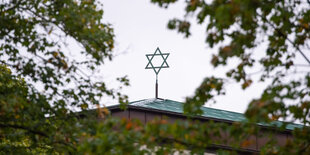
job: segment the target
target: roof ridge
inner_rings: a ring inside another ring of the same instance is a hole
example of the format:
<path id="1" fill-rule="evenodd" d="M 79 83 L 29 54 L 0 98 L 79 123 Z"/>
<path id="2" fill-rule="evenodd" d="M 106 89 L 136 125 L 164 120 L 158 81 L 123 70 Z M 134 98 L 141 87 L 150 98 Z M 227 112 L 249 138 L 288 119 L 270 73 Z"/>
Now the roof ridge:
<path id="1" fill-rule="evenodd" d="M 160 99 L 153 98 L 149 99 L 146 99 L 135 101 L 128 104 L 134 106 L 163 110 L 166 111 L 170 111 L 178 113 L 182 113 L 184 112 L 182 104 L 185 102 L 181 102 L 168 99 Z M 235 121 L 235 122 L 247 120 L 244 113 L 242 113 L 231 111 L 214 108 L 202 106 L 201 109 L 204 113 L 200 116 L 225 120 L 230 121 Z M 304 125 L 293 122 L 289 122 L 277 120 L 269 123 L 263 122 L 257 124 L 260 124 L 264 126 L 273 125 L 279 126 L 276 124 L 280 123 L 281 124 L 285 123 L 286 125 L 291 126 L 300 127 Z M 294 129 L 291 127 L 286 127 L 286 129 Z"/>
<path id="2" fill-rule="evenodd" d="M 221 109 L 213 108 L 204 106 L 200 106 L 203 108 L 212 109 L 216 110 L 229 112 L 232 113 L 240 114 L 245 115 L 242 113 L 231 111 Z M 175 102 L 183 103 L 184 105 L 184 102 L 176 101 L 168 99 L 164 99 L 167 100 Z"/>
<path id="3" fill-rule="evenodd" d="M 144 101 L 149 99 L 140 99 L 142 100 L 138 100 L 131 102 L 129 102 L 128 105 L 135 104 L 133 103 Z"/>

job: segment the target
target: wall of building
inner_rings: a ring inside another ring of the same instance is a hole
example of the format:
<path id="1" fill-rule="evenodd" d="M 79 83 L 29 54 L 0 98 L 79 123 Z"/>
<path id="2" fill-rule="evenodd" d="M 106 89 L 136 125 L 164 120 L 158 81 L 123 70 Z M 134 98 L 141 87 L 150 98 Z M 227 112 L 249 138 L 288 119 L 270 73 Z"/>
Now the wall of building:
<path id="1" fill-rule="evenodd" d="M 157 119 L 164 119 L 168 121 L 169 123 L 173 123 L 178 120 L 186 120 L 186 117 L 182 115 L 163 112 L 157 111 L 148 111 L 141 109 L 134 109 L 130 108 L 125 111 L 122 111 L 118 109 L 111 110 L 112 114 L 111 112 L 112 117 L 131 119 L 136 119 L 140 120 L 144 124 L 152 120 Z M 267 129 L 263 129 L 256 135 L 252 135 L 248 137 L 247 141 L 250 142 L 248 145 L 243 145 L 245 146 L 240 145 L 242 151 L 249 152 L 259 152 L 259 151 L 269 140 L 271 138 L 276 141 L 277 144 L 281 146 L 281 145 L 285 145 L 285 144 L 288 139 L 292 139 L 292 136 L 290 132 L 275 132 L 271 130 Z M 216 144 L 214 149 L 222 148 L 225 149 L 229 149 L 231 145 L 232 141 L 232 140 L 227 132 L 221 131 L 221 136 L 219 140 L 218 138 L 219 143 Z M 208 121 L 208 119 L 199 119 L 202 123 Z"/>

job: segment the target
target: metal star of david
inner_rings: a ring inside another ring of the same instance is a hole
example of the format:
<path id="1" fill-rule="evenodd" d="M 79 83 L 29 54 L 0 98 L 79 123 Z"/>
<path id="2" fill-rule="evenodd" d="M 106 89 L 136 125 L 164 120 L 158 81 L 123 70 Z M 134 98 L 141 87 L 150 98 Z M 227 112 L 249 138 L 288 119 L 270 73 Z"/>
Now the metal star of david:
<path id="1" fill-rule="evenodd" d="M 154 54 L 146 54 L 146 56 L 149 62 L 148 63 L 145 68 L 146 69 L 153 69 L 156 74 L 157 76 L 158 74 L 162 68 L 169 68 L 169 66 L 166 60 L 167 60 L 168 57 L 170 53 L 161 53 L 160 49 L 157 46 L 156 52 L 155 50 Z M 162 64 L 160 65 L 162 66 L 154 66 L 152 63 L 152 61 L 155 56 L 161 56 L 163 60 Z"/>

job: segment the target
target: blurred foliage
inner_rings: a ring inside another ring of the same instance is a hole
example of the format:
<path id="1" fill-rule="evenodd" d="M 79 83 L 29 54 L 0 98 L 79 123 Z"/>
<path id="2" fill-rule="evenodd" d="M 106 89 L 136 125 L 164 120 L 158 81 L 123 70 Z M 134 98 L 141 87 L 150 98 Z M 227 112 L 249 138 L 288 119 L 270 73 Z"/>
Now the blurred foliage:
<path id="1" fill-rule="evenodd" d="M 216 68 L 220 66 L 231 66 L 230 59 L 238 60 L 238 64 L 234 67 L 226 72 L 226 78 L 210 77 L 206 77 L 202 83 L 197 89 L 194 96 L 187 98 L 184 107 L 184 111 L 188 112 L 192 115 L 201 113 L 200 107 L 217 96 L 225 93 L 225 88 L 229 80 L 233 80 L 240 83 L 242 89 L 247 89 L 254 82 L 258 82 L 271 81 L 260 97 L 253 100 L 249 105 L 245 114 L 249 122 L 253 123 L 264 122 L 268 123 L 278 120 L 282 120 L 290 122 L 299 122 L 306 126 L 302 129 L 294 131 L 295 138 L 293 143 L 289 143 L 283 147 L 279 147 L 270 142 L 262 151 L 266 153 L 299 154 L 303 153 L 308 154 L 310 150 L 310 139 L 305 137 L 299 136 L 309 134 L 310 116 L 309 111 L 310 95 L 309 74 L 310 63 L 309 59 L 310 39 L 310 1 L 299 1 L 286 0 L 280 1 L 258 0 L 214 0 L 210 1 L 198 0 L 190 0 L 185 2 L 185 12 L 184 19 L 171 19 L 167 24 L 168 29 L 175 30 L 188 38 L 191 34 L 191 18 L 195 18 L 197 23 L 206 26 L 206 44 L 210 47 L 219 47 L 218 52 L 212 55 L 211 64 Z M 167 8 L 177 1 L 173 0 L 152 0 L 151 2 L 157 4 L 161 7 Z M 256 73 L 260 77 L 258 81 L 253 81 L 253 70 L 261 67 L 261 71 Z M 302 60 L 296 58 L 296 54 L 300 56 Z M 305 68 L 297 68 L 300 66 Z"/>
<path id="2" fill-rule="evenodd" d="M 85 115 L 87 119 L 79 120 L 75 109 L 86 111 L 93 107 L 99 106 L 103 98 L 111 97 L 117 99 L 124 105 L 128 102 L 127 96 L 120 93 L 120 89 L 109 88 L 102 80 L 96 79 L 94 74 L 105 61 L 113 59 L 114 35 L 111 25 L 102 21 L 103 12 L 102 5 L 98 1 L 83 0 L 79 1 L 73 0 L 5 0 L 0 2 L 0 126 L 0 153 L 5 154 L 46 153 L 71 153 L 76 151 L 80 132 L 94 132 L 97 117 Z M 129 86 L 128 77 L 122 77 L 117 80 L 124 86 Z M 70 49 L 70 44 L 77 44 L 78 48 Z M 104 108 L 100 113 L 107 112 Z"/>
<path id="3" fill-rule="evenodd" d="M 191 149 L 191 153 L 202 154 L 208 147 L 225 144 L 232 147 L 232 150 L 219 150 L 218 154 L 236 154 L 235 150 L 246 147 L 252 144 L 249 136 L 258 134 L 260 129 L 255 123 L 262 122 L 268 123 L 279 119 L 297 121 L 309 126 L 309 112 L 310 74 L 304 74 L 297 80 L 290 80 L 286 79 L 295 63 L 296 54 L 300 54 L 309 62 L 303 51 L 309 41 L 309 32 L 310 12 L 309 7 L 303 7 L 308 2 L 288 1 L 215 0 L 209 3 L 199 0 L 186 1 L 186 18 L 191 15 L 195 15 L 199 24 L 206 24 L 207 37 L 205 42 L 211 47 L 217 45 L 221 46 L 217 54 L 214 54 L 211 63 L 215 67 L 229 64 L 228 59 L 237 58 L 240 62 L 237 67 L 227 72 L 227 77 L 239 82 L 243 89 L 250 87 L 253 82 L 247 71 L 257 64 L 261 65 L 263 69 L 260 81 L 271 79 L 272 83 L 266 88 L 261 97 L 251 102 L 246 113 L 248 120 L 244 122 L 228 123 L 211 122 L 202 123 L 190 120 L 173 123 L 169 123 L 165 120 L 154 120 L 145 125 L 138 121 L 132 120 L 119 120 L 111 118 L 109 110 L 100 105 L 102 98 L 110 97 L 118 99 L 123 108 L 128 101 L 126 95 L 121 94 L 119 90 L 108 88 L 106 83 L 94 78 L 93 74 L 104 62 L 113 58 L 114 36 L 112 27 L 102 20 L 103 11 L 99 2 L 90 0 L 55 0 L 51 1 L 43 0 L 9 0 L 0 2 L 0 154 L 7 154 L 166 154 L 175 152 L 183 153 Z M 225 94 L 226 79 L 216 77 L 206 77 L 202 83 L 197 89 L 194 96 L 185 100 L 184 111 L 189 117 L 196 116 L 203 112 L 199 108 L 216 96 Z M 310 154 L 309 139 L 310 131 L 308 126 L 293 131 L 294 135 L 293 141 L 287 140 L 285 146 L 278 146 L 271 139 L 261 151 L 268 154 Z M 188 37 L 191 35 L 190 30 L 191 21 L 184 19 L 173 19 L 168 22 L 168 29 L 174 29 Z M 264 43 L 268 43 L 266 51 L 261 51 L 266 55 L 258 60 L 254 55 L 253 49 Z M 71 51 L 65 50 L 68 45 L 67 40 L 73 40 L 81 47 L 81 51 Z M 168 8 L 176 0 L 151 0 L 161 7 Z M 128 86 L 129 82 L 126 76 L 116 79 L 123 86 Z M 222 44 L 227 37 L 231 40 L 229 44 Z M 282 131 L 287 123 L 282 123 L 284 127 L 276 129 Z M 89 109 L 97 105 L 95 110 Z M 75 112 L 76 107 L 81 111 Z"/>

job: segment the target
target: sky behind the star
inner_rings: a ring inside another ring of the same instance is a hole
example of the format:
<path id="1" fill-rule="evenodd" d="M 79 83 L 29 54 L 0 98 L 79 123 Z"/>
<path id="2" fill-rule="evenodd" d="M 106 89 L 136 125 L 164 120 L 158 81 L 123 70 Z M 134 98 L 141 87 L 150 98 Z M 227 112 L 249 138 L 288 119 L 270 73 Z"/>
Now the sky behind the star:
<path id="1" fill-rule="evenodd" d="M 103 21 L 111 24 L 114 30 L 116 36 L 115 40 L 116 44 L 115 48 L 116 56 L 113 61 L 105 64 L 101 69 L 104 77 L 111 78 L 127 75 L 130 80 L 130 87 L 124 89 L 123 93 L 128 94 L 130 102 L 143 99 L 155 98 L 155 75 L 154 71 L 145 69 L 148 61 L 145 55 L 154 53 L 158 46 L 162 53 L 170 53 L 167 61 L 170 67 L 162 69 L 158 75 L 159 87 L 159 97 L 165 99 L 169 99 L 183 102 L 187 96 L 191 96 L 206 76 L 219 76 L 224 77 L 227 70 L 237 64 L 237 59 L 232 59 L 228 67 L 219 67 L 214 69 L 210 63 L 211 55 L 217 51 L 217 47 L 211 49 L 205 42 L 206 36 L 205 25 L 197 25 L 193 24 L 191 30 L 192 35 L 188 38 L 184 38 L 182 34 L 167 29 L 167 24 L 168 20 L 176 17 L 181 19 L 184 14 L 184 3 L 182 2 L 172 5 L 167 9 L 160 8 L 156 5 L 150 3 L 150 1 L 140 0 L 102 0 L 104 12 Z M 254 82 L 250 88 L 242 90 L 240 84 L 233 82 L 229 82 L 225 89 L 227 95 L 216 98 L 216 104 L 209 103 L 204 106 L 220 109 L 238 112 L 244 112 L 249 102 L 254 98 L 259 97 L 268 83 L 257 83 L 259 76 L 252 76 Z M 263 46 L 255 50 L 265 50 Z M 253 73 L 260 70 L 254 68 Z M 190 18 L 193 23 L 195 23 L 194 18 Z"/>

